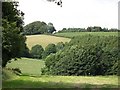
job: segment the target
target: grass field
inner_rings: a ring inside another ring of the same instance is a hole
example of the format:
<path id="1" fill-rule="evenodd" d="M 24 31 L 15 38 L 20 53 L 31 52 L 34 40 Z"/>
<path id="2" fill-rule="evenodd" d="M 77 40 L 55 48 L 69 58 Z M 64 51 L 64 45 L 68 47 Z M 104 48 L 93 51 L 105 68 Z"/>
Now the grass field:
<path id="1" fill-rule="evenodd" d="M 44 67 L 44 61 L 36 59 L 22 58 L 15 61 L 11 61 L 13 62 L 7 64 L 7 67 L 10 68 L 19 68 L 22 72 L 22 74 L 27 75 L 40 75 L 41 73 L 41 68 Z"/>
<path id="2" fill-rule="evenodd" d="M 43 46 L 44 49 L 48 44 L 52 43 L 57 44 L 59 42 L 64 42 L 62 43 L 68 42 L 71 40 L 69 38 L 59 37 L 47 35 L 29 35 L 31 36 L 27 36 L 27 41 L 26 42 L 29 49 L 33 48 L 31 47 L 37 44 L 39 44 Z"/>
<path id="3" fill-rule="evenodd" d="M 118 80 L 117 76 L 42 76 L 36 77 L 24 76 L 20 76 L 16 78 L 17 79 L 3 81 L 3 88 L 118 88 Z"/>
<path id="4" fill-rule="evenodd" d="M 14 75 L 14 77 L 10 79 L 6 80 L 3 81 L 3 88 L 117 88 L 118 84 L 118 77 L 116 76 L 50 76 L 40 75 L 41 73 L 41 68 L 44 67 L 44 61 L 34 59 L 22 58 L 23 59 L 19 59 L 16 61 L 11 61 L 11 63 L 9 63 L 8 62 L 7 67 L 11 68 L 15 68 L 17 67 L 21 69 L 22 73 L 27 75 L 29 76 L 15 76 L 13 73 L 13 75 L 10 72 L 9 75 L 10 73 L 9 78 L 11 74 L 12 77 Z"/>
<path id="5" fill-rule="evenodd" d="M 118 36 L 118 32 L 66 32 L 64 33 L 56 33 L 55 36 L 59 36 L 71 38 L 76 36 L 80 36 L 89 34 L 99 36 Z"/>

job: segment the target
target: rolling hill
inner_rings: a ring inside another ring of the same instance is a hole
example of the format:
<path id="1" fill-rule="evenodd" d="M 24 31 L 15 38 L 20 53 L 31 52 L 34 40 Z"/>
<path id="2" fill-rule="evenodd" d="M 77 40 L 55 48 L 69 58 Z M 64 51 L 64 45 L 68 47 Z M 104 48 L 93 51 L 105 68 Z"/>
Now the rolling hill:
<path id="1" fill-rule="evenodd" d="M 59 42 L 64 42 L 62 43 L 68 42 L 72 39 L 61 37 L 59 37 L 47 35 L 29 35 L 28 37 L 27 35 L 27 39 L 26 42 L 29 49 L 33 48 L 31 47 L 37 44 L 39 44 L 43 46 L 44 49 L 48 44 L 52 43 L 57 44 Z"/>

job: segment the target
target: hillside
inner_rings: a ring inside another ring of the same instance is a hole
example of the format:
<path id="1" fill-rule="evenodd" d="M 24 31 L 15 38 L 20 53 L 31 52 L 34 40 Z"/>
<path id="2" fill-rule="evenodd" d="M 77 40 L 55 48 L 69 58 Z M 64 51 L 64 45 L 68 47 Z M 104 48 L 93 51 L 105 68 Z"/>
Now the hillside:
<path id="1" fill-rule="evenodd" d="M 89 35 L 100 36 L 118 36 L 118 32 L 65 32 L 61 33 L 57 33 L 53 35 L 58 36 L 70 38 L 77 36 L 81 36 L 91 34 Z"/>
<path id="2" fill-rule="evenodd" d="M 59 42 L 64 42 L 62 43 L 68 42 L 71 40 L 69 38 L 59 37 L 47 35 L 30 35 L 28 36 L 27 37 L 27 41 L 26 42 L 29 49 L 33 48 L 31 47 L 37 44 L 39 44 L 43 46 L 44 49 L 48 44 L 52 43 L 57 44 Z"/>

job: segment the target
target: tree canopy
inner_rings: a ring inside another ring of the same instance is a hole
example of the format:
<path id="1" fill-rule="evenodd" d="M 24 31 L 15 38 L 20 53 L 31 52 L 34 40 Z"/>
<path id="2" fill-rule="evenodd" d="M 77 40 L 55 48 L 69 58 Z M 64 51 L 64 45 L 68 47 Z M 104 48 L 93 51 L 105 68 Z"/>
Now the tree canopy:
<path id="1" fill-rule="evenodd" d="M 23 29 L 23 19 L 24 13 L 21 11 L 17 9 L 18 5 L 18 2 L 2 2 L 2 35 L 3 33 L 2 40 L 2 66 L 5 67 L 8 61 L 12 58 L 20 57 L 25 49 L 27 48 L 25 43 L 26 37 L 21 34 L 21 33 Z"/>
<path id="2" fill-rule="evenodd" d="M 64 49 L 59 51 L 55 54 L 50 54 L 45 60 L 45 65 L 46 67 L 42 69 L 42 73 L 44 74 L 57 75 L 78 75 L 76 76 L 83 75 L 117 75 L 118 73 L 118 54 L 120 51 L 118 48 L 118 37 L 114 36 L 110 36 L 108 37 L 104 36 L 104 37 L 90 35 L 86 35 L 84 36 L 79 36 L 74 38 L 66 45 L 65 45 Z"/>
<path id="3" fill-rule="evenodd" d="M 32 58 L 36 58 L 41 59 L 42 57 L 43 52 L 44 50 L 42 46 L 40 45 L 36 45 L 34 46 L 33 46 L 30 52 Z"/>
<path id="4" fill-rule="evenodd" d="M 42 34 L 49 33 L 53 33 L 55 30 L 56 32 L 56 30 L 53 25 L 52 23 L 48 23 L 48 25 L 44 22 L 38 21 L 34 21 L 36 22 L 33 22 L 25 26 L 24 29 L 23 34 L 28 35 Z"/>

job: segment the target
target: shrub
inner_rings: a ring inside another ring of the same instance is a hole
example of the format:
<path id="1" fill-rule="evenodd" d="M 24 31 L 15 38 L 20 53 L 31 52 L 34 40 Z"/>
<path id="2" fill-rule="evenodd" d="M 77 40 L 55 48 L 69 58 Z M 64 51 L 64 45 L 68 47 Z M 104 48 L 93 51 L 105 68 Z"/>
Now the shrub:
<path id="1" fill-rule="evenodd" d="M 41 59 L 42 57 L 42 55 L 44 50 L 42 46 L 40 45 L 37 45 L 33 46 L 30 52 L 31 53 L 31 57 L 34 58 Z"/>
<path id="2" fill-rule="evenodd" d="M 55 44 L 48 44 L 45 49 L 44 53 L 43 54 L 43 58 L 44 58 L 52 53 L 56 53 L 56 48 Z"/>

